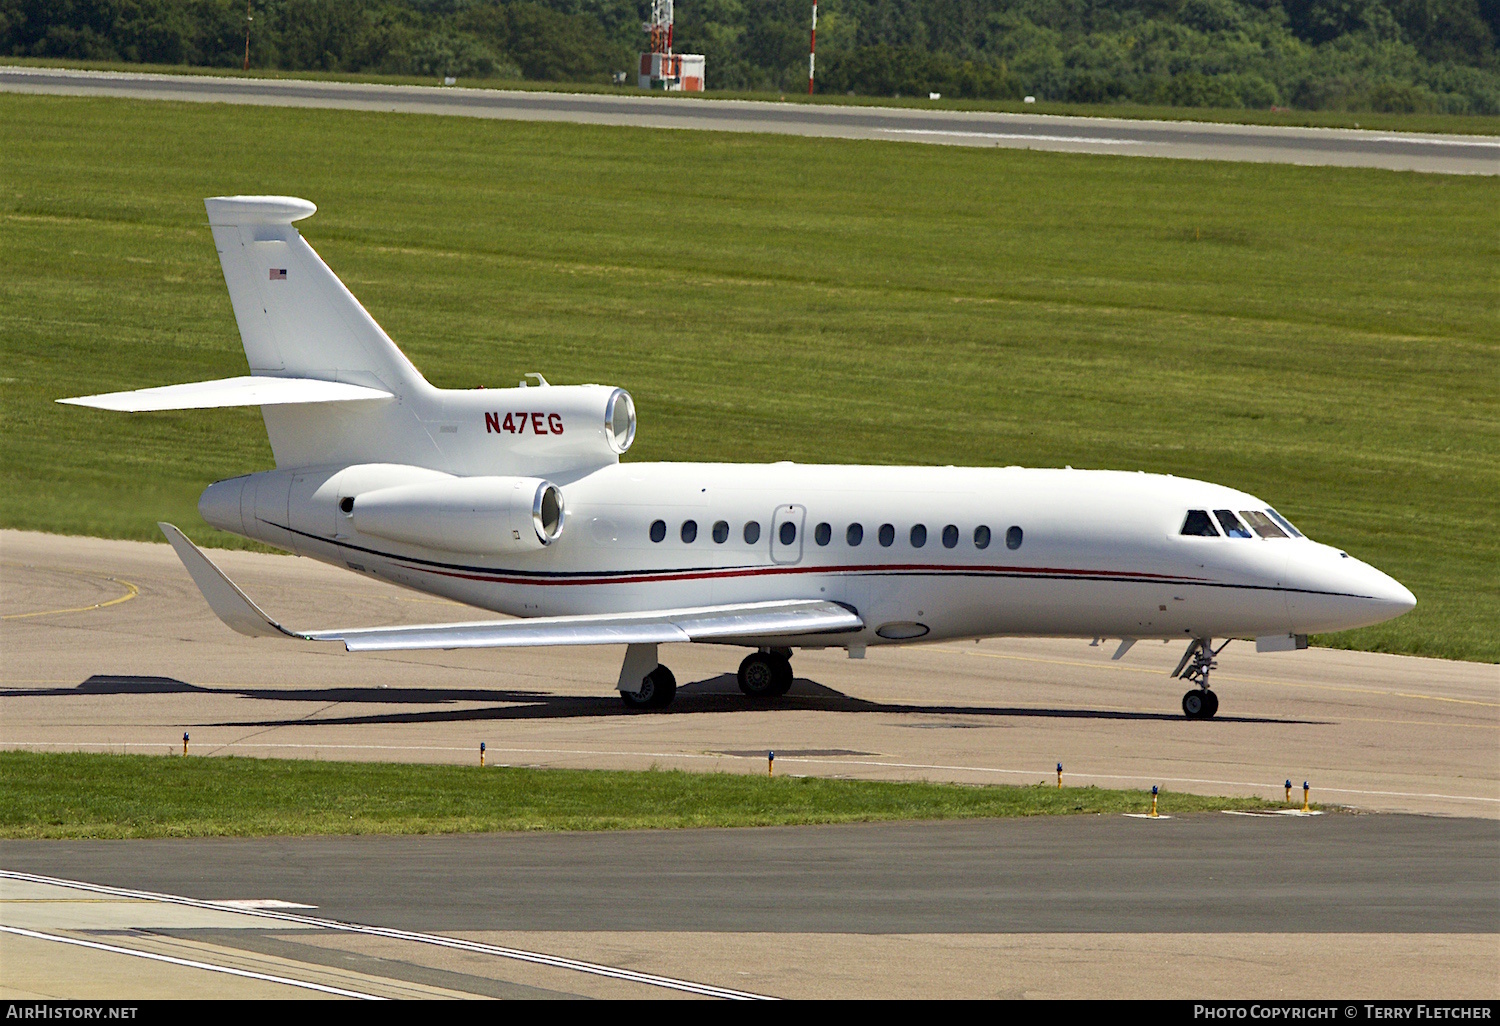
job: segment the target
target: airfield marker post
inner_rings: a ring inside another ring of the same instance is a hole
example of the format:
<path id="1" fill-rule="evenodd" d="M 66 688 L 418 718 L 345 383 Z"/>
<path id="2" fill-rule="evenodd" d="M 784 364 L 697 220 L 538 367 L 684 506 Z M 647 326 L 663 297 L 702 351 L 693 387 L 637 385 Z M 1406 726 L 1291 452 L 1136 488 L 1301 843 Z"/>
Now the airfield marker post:
<path id="1" fill-rule="evenodd" d="M 1285 782 L 1285 804 L 1291 804 L 1291 792 L 1292 784 L 1289 778 Z"/>
<path id="2" fill-rule="evenodd" d="M 1062 777 L 1063 767 L 1061 763 L 1059 762 L 1056 767 L 1057 775 L 1057 788 L 1061 790 L 1062 784 Z"/>
<path id="3" fill-rule="evenodd" d="M 1302 812 L 1309 812 L 1309 798 L 1310 786 L 1308 782 L 1304 781 L 1303 787 L 1304 797 Z"/>
<path id="4" fill-rule="evenodd" d="M 1149 814 L 1151 818 L 1159 818 L 1158 811 L 1158 795 L 1159 789 L 1157 785 L 1153 785 L 1152 790 L 1152 800 L 1151 809 Z"/>
<path id="5" fill-rule="evenodd" d="M 184 732 L 182 739 L 183 745 L 183 755 L 187 756 L 188 752 L 189 736 L 188 732 Z"/>
<path id="6" fill-rule="evenodd" d="M 485 764 L 485 759 L 486 743 L 482 741 L 479 747 L 479 764 L 482 769 Z"/>
<path id="7" fill-rule="evenodd" d="M 774 767 L 775 753 L 773 749 L 768 752 L 768 776 L 772 776 L 774 771 Z"/>

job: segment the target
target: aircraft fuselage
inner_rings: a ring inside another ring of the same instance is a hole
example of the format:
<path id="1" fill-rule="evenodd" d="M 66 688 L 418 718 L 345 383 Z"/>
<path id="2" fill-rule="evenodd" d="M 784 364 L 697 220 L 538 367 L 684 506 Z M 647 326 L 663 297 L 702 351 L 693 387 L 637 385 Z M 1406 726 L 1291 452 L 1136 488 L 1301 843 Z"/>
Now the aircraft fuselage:
<path id="1" fill-rule="evenodd" d="M 566 506 L 557 540 L 537 551 L 485 555 L 407 543 L 360 532 L 357 510 L 340 508 L 350 495 L 407 481 L 415 469 L 388 465 L 267 472 L 217 483 L 205 492 L 199 510 L 215 526 L 383 580 L 510 615 L 546 616 L 701 606 L 795 598 L 826 599 L 853 607 L 867 625 L 859 636 L 838 638 L 841 646 L 1007 635 L 1137 638 L 1257 637 L 1341 630 L 1386 620 L 1414 605 L 1410 592 L 1381 571 L 1308 538 L 1182 534 L 1189 510 L 1245 512 L 1268 512 L 1268 504 L 1246 493 L 1190 479 L 1112 471 L 775 464 L 623 463 L 556 480 Z"/>

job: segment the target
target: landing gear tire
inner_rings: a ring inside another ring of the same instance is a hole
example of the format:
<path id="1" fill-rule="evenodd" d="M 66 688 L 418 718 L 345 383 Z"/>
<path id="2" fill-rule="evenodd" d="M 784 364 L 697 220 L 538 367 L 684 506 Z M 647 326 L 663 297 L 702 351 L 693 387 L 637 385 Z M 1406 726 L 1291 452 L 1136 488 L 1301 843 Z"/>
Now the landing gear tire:
<path id="1" fill-rule="evenodd" d="M 784 695 L 790 687 L 793 677 L 789 659 L 774 653 L 756 652 L 747 656 L 740 665 L 737 674 L 738 686 L 745 695 L 753 699 L 767 699 Z"/>
<path id="2" fill-rule="evenodd" d="M 1212 718 L 1218 710 L 1218 701 L 1216 693 L 1204 688 L 1195 688 L 1184 694 L 1182 701 L 1182 709 L 1185 716 L 1190 719 L 1205 719 Z"/>
<path id="3" fill-rule="evenodd" d="M 659 665 L 643 679 L 640 691 L 634 693 L 622 691 L 620 694 L 623 702 L 628 709 L 635 711 L 664 708 L 673 701 L 677 688 L 675 677 L 669 669 L 663 665 Z"/>
<path id="4" fill-rule="evenodd" d="M 773 652 L 771 656 L 776 665 L 776 677 L 773 694 L 776 697 L 784 696 L 789 690 L 794 680 L 794 676 L 789 657 Z"/>

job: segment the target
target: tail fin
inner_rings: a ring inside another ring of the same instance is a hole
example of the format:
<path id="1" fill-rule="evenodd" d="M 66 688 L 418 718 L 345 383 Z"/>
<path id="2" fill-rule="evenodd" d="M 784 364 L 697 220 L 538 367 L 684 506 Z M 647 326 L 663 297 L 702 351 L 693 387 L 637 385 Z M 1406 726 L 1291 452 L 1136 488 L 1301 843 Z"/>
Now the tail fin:
<path id="1" fill-rule="evenodd" d="M 291 224 L 316 212 L 312 202 L 292 197 L 236 196 L 209 198 L 204 202 L 252 374 L 340 381 L 388 390 L 398 396 L 424 382 L 416 369 Z"/>
<path id="2" fill-rule="evenodd" d="M 425 465 L 439 454 L 414 413 L 436 392 L 292 225 L 316 212 L 315 204 L 301 198 L 276 196 L 232 196 L 205 199 L 205 206 L 252 375 L 340 382 L 391 393 L 395 402 L 368 404 L 333 404 L 343 409 L 304 405 L 264 406 L 262 412 L 278 467 L 292 467 L 383 458 Z"/>

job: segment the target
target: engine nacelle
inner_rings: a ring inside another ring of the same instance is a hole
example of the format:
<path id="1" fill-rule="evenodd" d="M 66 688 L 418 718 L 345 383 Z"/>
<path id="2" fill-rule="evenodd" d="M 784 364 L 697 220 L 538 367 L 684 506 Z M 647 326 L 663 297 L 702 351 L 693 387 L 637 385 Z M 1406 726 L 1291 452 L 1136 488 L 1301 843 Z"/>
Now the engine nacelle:
<path id="1" fill-rule="evenodd" d="M 483 476 L 447 479 L 376 489 L 343 500 L 346 513 L 359 533 L 446 551 L 492 554 L 541 550 L 560 538 L 567 513 L 559 487 L 541 478 Z"/>
<path id="2" fill-rule="evenodd" d="M 590 470 L 615 463 L 635 439 L 636 415 L 632 398 L 622 389 L 598 385 L 555 386 L 545 385 L 537 387 L 436 392 L 436 399 L 421 412 L 429 437 L 441 455 L 437 461 L 415 456 L 398 462 L 413 462 L 462 476 L 484 475 L 549 476 Z"/>

